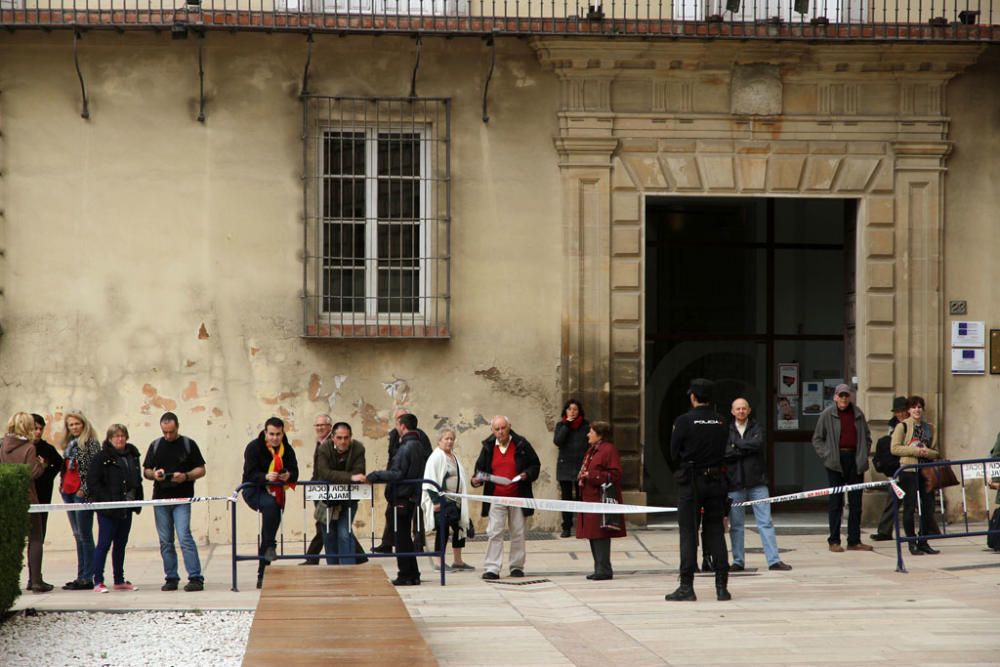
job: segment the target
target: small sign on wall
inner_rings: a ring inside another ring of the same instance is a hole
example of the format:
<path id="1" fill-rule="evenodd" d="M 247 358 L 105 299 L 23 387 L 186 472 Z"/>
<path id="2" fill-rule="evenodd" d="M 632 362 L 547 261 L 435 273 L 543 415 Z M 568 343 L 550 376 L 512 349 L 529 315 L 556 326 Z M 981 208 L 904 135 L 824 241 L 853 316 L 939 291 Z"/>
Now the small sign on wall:
<path id="1" fill-rule="evenodd" d="M 952 351 L 952 375 L 981 375 L 985 374 L 985 356 L 983 348 L 954 348 Z"/>
<path id="2" fill-rule="evenodd" d="M 952 347 L 957 348 L 970 348 L 983 347 L 985 343 L 985 322 L 981 321 L 952 321 Z"/>

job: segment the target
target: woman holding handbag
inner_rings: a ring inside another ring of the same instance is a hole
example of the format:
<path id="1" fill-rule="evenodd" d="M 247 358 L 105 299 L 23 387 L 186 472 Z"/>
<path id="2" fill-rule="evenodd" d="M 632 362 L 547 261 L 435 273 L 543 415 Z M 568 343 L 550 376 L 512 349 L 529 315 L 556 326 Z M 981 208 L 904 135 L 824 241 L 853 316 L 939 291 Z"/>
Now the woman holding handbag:
<path id="1" fill-rule="evenodd" d="M 101 446 L 93 427 L 80 411 L 69 411 L 64 418 L 64 431 L 62 444 L 64 459 L 64 465 L 60 490 L 65 503 L 81 503 L 92 502 L 89 492 L 88 476 L 91 464 L 101 452 Z M 89 510 L 67 512 L 76 546 L 78 566 L 76 579 L 63 585 L 63 590 L 91 590 L 94 586 L 92 578 L 92 564 L 95 545 L 93 535 L 94 512 Z"/>
<path id="2" fill-rule="evenodd" d="M 609 422 L 596 421 L 591 423 L 587 434 L 588 446 L 577 479 L 580 491 L 580 500 L 584 502 L 601 502 L 610 498 L 622 503 L 620 487 L 622 471 L 619 453 L 610 441 L 611 429 Z M 594 572 L 586 577 L 591 580 L 609 580 L 613 578 L 610 556 L 610 539 L 626 536 L 623 515 L 611 515 L 579 513 L 577 517 L 576 535 L 578 539 L 589 539 L 594 563 Z"/>
<path id="3" fill-rule="evenodd" d="M 454 499 L 442 496 L 433 485 L 424 483 L 421 506 L 424 516 L 424 526 L 436 526 L 435 550 L 443 553 L 447 547 L 449 532 L 452 536 L 453 562 L 447 569 L 453 571 L 472 570 L 476 569 L 463 561 L 462 554 L 471 522 L 466 498 Z M 463 494 L 467 493 L 465 468 L 454 453 L 456 435 L 454 430 L 446 428 L 439 431 L 438 447 L 433 451 L 425 466 L 423 479 L 435 481 L 443 491 Z"/>
<path id="4" fill-rule="evenodd" d="M 892 434 L 891 453 L 900 457 L 901 466 L 928 462 L 940 458 L 938 448 L 936 428 L 924 419 L 925 400 L 921 397 L 913 394 L 907 401 L 909 417 L 897 424 Z M 933 502 L 933 492 L 926 489 L 920 470 L 911 468 L 899 473 L 899 484 L 905 493 L 903 505 L 903 526 L 907 537 L 915 537 L 914 515 L 919 495 L 920 511 L 920 537 L 932 534 Z M 926 540 L 908 542 L 910 555 L 937 554 L 940 552 L 930 547 Z"/>

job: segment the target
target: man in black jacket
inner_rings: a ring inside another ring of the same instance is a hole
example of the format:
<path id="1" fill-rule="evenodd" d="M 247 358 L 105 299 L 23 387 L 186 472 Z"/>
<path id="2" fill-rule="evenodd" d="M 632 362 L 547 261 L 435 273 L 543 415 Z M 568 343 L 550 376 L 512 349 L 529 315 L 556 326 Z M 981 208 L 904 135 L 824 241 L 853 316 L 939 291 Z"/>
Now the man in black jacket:
<path id="1" fill-rule="evenodd" d="M 723 464 L 727 441 L 727 429 L 712 405 L 713 383 L 705 379 L 694 379 L 687 390 L 692 410 L 676 418 L 670 442 L 670 451 L 663 454 L 673 470 L 678 486 L 678 521 L 680 532 L 680 586 L 672 593 L 665 596 L 666 601 L 696 601 L 693 582 L 697 559 L 697 521 L 699 512 L 703 511 L 702 534 L 704 547 L 714 566 L 717 598 L 720 602 L 732 599 L 728 589 L 728 561 L 723 532 L 723 520 L 727 498 Z"/>
<path id="2" fill-rule="evenodd" d="M 393 504 L 389 500 L 390 487 L 386 486 L 385 497 L 387 501 L 383 531 L 380 544 L 374 547 L 373 551 L 377 553 L 391 553 L 395 545 L 394 534 Z M 399 418 L 410 412 L 405 408 L 398 408 L 394 415 L 395 428 L 388 432 L 388 461 L 392 461 L 401 444 L 401 437 L 399 427 Z M 426 457 L 429 457 L 433 450 L 430 440 L 424 431 L 417 427 L 416 432 L 421 443 L 421 447 Z M 416 536 L 414 540 L 415 548 L 422 551 L 424 542 L 423 533 L 419 526 L 414 523 L 413 531 Z M 416 513 L 414 517 L 415 522 L 420 514 Z"/>
<path id="3" fill-rule="evenodd" d="M 497 483 L 488 479 L 485 482 L 484 496 L 533 498 L 532 483 L 539 477 L 540 461 L 530 443 L 524 438 L 512 431 L 509 420 L 503 416 L 495 416 L 491 422 L 492 437 L 485 438 L 480 455 L 476 463 L 476 475 L 470 482 L 475 487 L 483 485 L 482 473 L 509 480 L 511 483 Z M 488 541 L 482 578 L 488 580 L 499 580 L 503 557 L 503 534 L 505 526 L 509 527 L 511 539 L 510 554 L 510 577 L 523 577 L 526 554 L 526 517 L 533 515 L 533 510 L 494 504 L 483 502 L 481 515 L 489 517 L 487 532 Z"/>
<path id="4" fill-rule="evenodd" d="M 767 498 L 769 494 L 767 479 L 766 448 L 762 427 L 750 417 L 751 409 L 747 400 L 741 397 L 732 401 L 731 412 L 734 418 L 728 429 L 729 434 L 725 457 L 729 488 L 729 498 L 734 503 Z M 752 506 L 769 570 L 784 571 L 793 569 L 780 559 L 769 503 L 763 503 Z M 745 567 L 744 529 L 746 507 L 732 507 L 730 511 L 730 533 L 733 563 L 729 571 L 743 571 Z"/>
<path id="5" fill-rule="evenodd" d="M 260 558 L 258 570 L 257 589 L 261 588 L 265 567 L 277 558 L 276 549 L 277 543 L 276 538 L 285 504 L 286 490 L 293 489 L 298 479 L 298 468 L 294 449 L 290 446 L 284 431 L 284 423 L 280 418 L 272 417 L 265 422 L 265 429 L 245 447 L 244 458 L 243 483 L 249 482 L 255 485 L 243 490 L 244 499 L 250 507 L 261 514 L 261 538 L 258 554 Z"/>
<path id="6" fill-rule="evenodd" d="M 404 480 L 422 480 L 427 459 L 429 455 L 419 437 L 416 416 L 404 413 L 397 420 L 400 444 L 386 470 L 369 473 L 367 479 L 369 483 L 382 482 L 396 482 Z M 401 485 L 397 484 L 389 486 L 388 501 L 395 510 L 394 537 L 397 553 L 413 553 L 415 548 L 411 530 L 413 518 L 419 507 L 422 490 L 422 483 Z M 397 556 L 398 575 L 392 583 L 397 586 L 420 585 L 420 570 L 415 556 Z"/>

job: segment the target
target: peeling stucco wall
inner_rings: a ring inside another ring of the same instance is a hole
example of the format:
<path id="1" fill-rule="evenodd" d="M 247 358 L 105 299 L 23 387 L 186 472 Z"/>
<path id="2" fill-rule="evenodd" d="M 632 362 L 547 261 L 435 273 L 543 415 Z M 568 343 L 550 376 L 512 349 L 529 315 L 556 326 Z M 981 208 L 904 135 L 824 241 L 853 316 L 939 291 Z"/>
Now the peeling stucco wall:
<path id="1" fill-rule="evenodd" d="M 81 65 L 90 92 L 91 120 L 79 117 L 79 92 L 67 35 L 20 32 L 0 35 L 4 179 L 0 179 L 9 228 L 3 279 L 8 295 L 0 353 L 3 414 L 22 408 L 46 415 L 50 441 L 60 442 L 65 411 L 82 409 L 102 432 L 111 422 L 125 422 L 142 451 L 158 434 L 158 416 L 167 409 L 179 414 L 181 432 L 198 441 L 206 455 L 209 475 L 197 487 L 200 494 L 225 495 L 240 482 L 243 448 L 272 414 L 284 418 L 305 478 L 312 470 L 312 418 L 323 411 L 351 423 L 367 448 L 369 470 L 386 466 L 386 433 L 396 407 L 410 407 L 428 433 L 449 424 L 458 430 L 458 452 L 471 469 L 492 415 L 504 413 L 537 448 L 546 471 L 537 494 L 557 497 L 550 429 L 559 396 L 561 249 L 559 178 L 553 145 L 557 85 L 522 41 L 500 40 L 490 95 L 490 124 L 481 123 L 482 88 L 489 62 L 480 39 L 424 40 L 417 87 L 419 95 L 452 97 L 453 248 L 451 341 L 322 341 L 301 339 L 302 225 L 300 84 L 306 51 L 302 37 L 211 33 L 206 40 L 207 122 L 194 121 L 198 87 L 195 45 L 152 34 L 87 34 L 80 46 Z M 414 43 L 406 38 L 316 37 L 310 87 L 317 94 L 404 96 L 409 89 Z M 193 526 L 200 541 L 227 542 L 230 530 L 225 504 L 196 505 Z M 153 521 L 144 514 L 134 530 L 137 545 L 155 544 Z M 293 539 L 313 523 L 293 511 L 286 516 L 286 537 Z M 58 520 L 49 531 L 49 542 L 66 547 L 71 537 Z M 240 540 L 251 543 L 255 523 L 244 509 Z M 534 524 L 556 527 L 556 516 L 543 516 Z"/>

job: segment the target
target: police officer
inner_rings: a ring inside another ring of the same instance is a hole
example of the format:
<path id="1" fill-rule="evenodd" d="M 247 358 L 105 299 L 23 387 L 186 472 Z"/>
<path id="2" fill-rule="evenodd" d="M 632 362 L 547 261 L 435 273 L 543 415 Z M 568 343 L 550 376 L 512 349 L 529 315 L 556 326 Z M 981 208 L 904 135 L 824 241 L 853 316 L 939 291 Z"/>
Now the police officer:
<path id="1" fill-rule="evenodd" d="M 714 565 L 717 600 L 722 601 L 732 600 L 727 588 L 729 565 L 723 531 L 723 519 L 727 510 L 727 494 L 726 479 L 723 463 L 728 434 L 727 428 L 712 406 L 713 382 L 701 378 L 692 380 L 687 393 L 693 408 L 676 419 L 671 437 L 668 460 L 674 470 L 674 476 L 678 483 L 678 520 L 680 531 L 680 586 L 672 593 L 665 596 L 666 601 L 696 601 L 693 583 L 697 560 L 697 529 L 699 512 L 704 511 L 701 523 L 704 548 Z"/>

